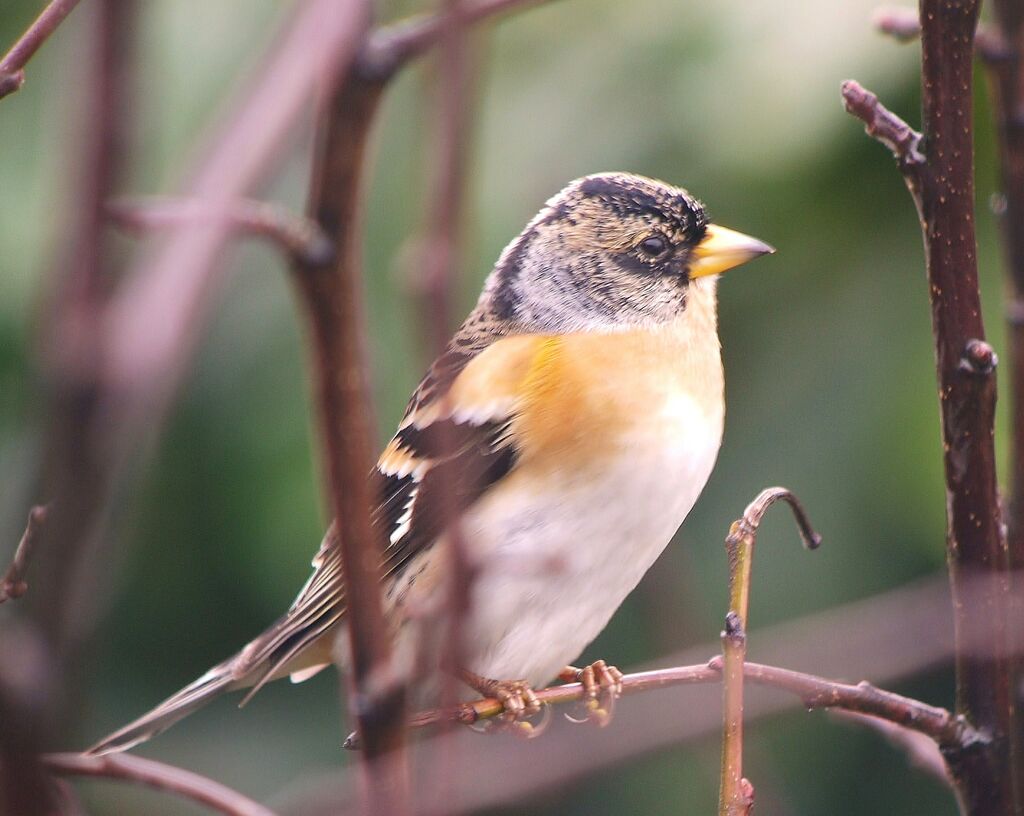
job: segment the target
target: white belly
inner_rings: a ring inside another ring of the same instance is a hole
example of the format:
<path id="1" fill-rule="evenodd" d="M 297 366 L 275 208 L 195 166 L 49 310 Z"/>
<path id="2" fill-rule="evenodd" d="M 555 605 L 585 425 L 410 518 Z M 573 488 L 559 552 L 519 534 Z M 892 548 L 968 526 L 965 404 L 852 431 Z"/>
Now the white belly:
<path id="1" fill-rule="evenodd" d="M 578 479 L 570 470 L 559 473 L 540 491 L 534 482 L 510 484 L 498 501 L 483 501 L 465 517 L 463 530 L 483 568 L 474 587 L 471 619 L 467 629 L 468 668 L 482 676 L 500 679 L 525 679 L 538 688 L 549 683 L 566 664 L 573 662 L 597 635 L 661 553 L 698 498 L 712 470 L 721 441 L 722 415 L 709 416 L 684 394 L 675 393 L 650 410 L 634 429 L 623 436 L 614 456 L 597 472 Z"/>

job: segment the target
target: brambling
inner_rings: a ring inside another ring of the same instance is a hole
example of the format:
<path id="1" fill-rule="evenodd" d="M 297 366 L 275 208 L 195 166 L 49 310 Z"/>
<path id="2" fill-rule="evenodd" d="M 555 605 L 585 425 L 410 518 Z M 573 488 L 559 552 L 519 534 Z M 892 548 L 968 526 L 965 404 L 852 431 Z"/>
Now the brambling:
<path id="1" fill-rule="evenodd" d="M 601 660 L 583 670 L 568 667 L 598 634 L 672 538 L 705 486 L 719 451 L 725 409 L 716 310 L 717 274 L 773 250 L 758 240 L 710 223 L 704 205 L 683 189 L 632 174 L 610 173 L 579 178 L 553 197 L 502 253 L 475 307 L 413 394 L 396 434 L 384 450 L 370 478 L 378 501 L 372 515 L 380 538 L 384 602 L 398 654 L 412 655 L 430 638 L 415 610 L 442 606 L 450 591 L 450 540 L 436 510 L 442 496 L 457 504 L 459 538 L 474 566 L 468 613 L 462 625 L 463 679 L 480 693 L 501 698 L 511 719 L 537 709 L 533 690 L 558 678 L 583 681 L 592 703 L 600 692 L 613 701 L 621 674 Z M 332 527 L 313 562 L 314 572 L 286 614 L 247 646 L 139 719 L 92 747 L 92 754 L 125 750 L 155 735 L 224 691 L 250 688 L 247 698 L 269 680 L 287 676 L 299 682 L 333 662 L 334 643 L 345 624 L 344 583 Z"/>

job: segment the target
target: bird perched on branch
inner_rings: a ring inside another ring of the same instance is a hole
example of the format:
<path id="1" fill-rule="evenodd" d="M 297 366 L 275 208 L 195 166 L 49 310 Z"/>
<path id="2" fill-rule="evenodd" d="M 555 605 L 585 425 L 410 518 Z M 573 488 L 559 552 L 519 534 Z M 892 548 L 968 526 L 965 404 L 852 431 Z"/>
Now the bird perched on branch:
<path id="1" fill-rule="evenodd" d="M 413 655 L 437 623 L 421 610 L 441 607 L 451 591 L 451 534 L 439 504 L 458 514 L 458 537 L 473 568 L 467 616 L 462 624 L 463 680 L 480 693 L 503 700 L 509 722 L 537 711 L 534 691 L 557 678 L 583 681 L 592 712 L 605 712 L 619 690 L 620 672 L 600 661 L 582 670 L 568 666 L 592 641 L 666 546 L 700 494 L 718 456 L 724 417 L 723 377 L 716 314 L 717 274 L 773 250 L 758 240 L 710 223 L 704 206 L 685 190 L 632 174 L 608 173 L 579 178 L 553 197 L 501 255 L 476 306 L 415 391 L 398 430 L 370 475 L 377 503 L 372 516 L 379 535 L 384 603 L 399 655 Z M 331 663 L 338 633 L 345 625 L 345 591 L 338 549 L 330 529 L 313 563 L 314 572 L 288 612 L 255 640 L 145 715 L 91 748 L 93 754 L 124 750 L 147 739 L 227 690 L 258 688 L 279 676 L 302 680 Z"/>

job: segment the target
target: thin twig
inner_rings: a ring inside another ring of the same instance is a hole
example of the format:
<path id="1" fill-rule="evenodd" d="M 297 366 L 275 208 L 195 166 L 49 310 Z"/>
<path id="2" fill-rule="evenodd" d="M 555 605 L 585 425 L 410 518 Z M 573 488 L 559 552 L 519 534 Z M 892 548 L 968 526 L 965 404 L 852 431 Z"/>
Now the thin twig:
<path id="1" fill-rule="evenodd" d="M 59 753 L 43 755 L 42 762 L 47 769 L 58 775 L 95 777 L 129 781 L 171 793 L 229 816 L 274 816 L 273 811 L 226 786 L 199 774 L 163 763 L 129 754 L 114 754 L 102 756 L 87 756 L 82 754 Z"/>
<path id="2" fill-rule="evenodd" d="M 895 693 L 879 689 L 869 683 L 848 684 L 809 674 L 747 661 L 743 671 L 745 679 L 752 683 L 785 691 L 798 696 L 807 709 L 839 709 L 872 715 L 930 737 L 943 748 L 952 747 L 969 748 L 982 739 L 966 722 L 947 711 Z M 706 663 L 628 674 L 622 679 L 623 695 L 627 696 L 660 688 L 721 682 L 724 668 L 723 657 L 717 656 Z M 485 698 L 462 704 L 454 709 L 437 709 L 418 713 L 410 721 L 410 727 L 426 727 L 448 719 L 468 724 L 500 715 L 505 710 L 498 699 Z M 571 683 L 537 691 L 538 699 L 545 704 L 559 705 L 581 700 L 585 692 L 581 683 Z"/>
<path id="3" fill-rule="evenodd" d="M 786 488 L 772 487 L 764 490 L 747 506 L 741 518 L 731 525 L 725 544 L 728 557 L 730 605 L 722 635 L 724 681 L 723 686 L 723 733 L 719 809 L 720 816 L 746 816 L 753 808 L 753 785 L 743 777 L 743 760 L 744 664 L 746 656 L 746 638 L 753 560 L 758 530 L 764 515 L 773 504 L 780 501 L 787 503 L 792 511 L 803 543 L 807 549 L 817 549 L 821 543 L 821 537 L 814 529 L 802 505 L 794 494 Z"/>
<path id="4" fill-rule="evenodd" d="M 112 220 L 121 227 L 140 233 L 156 230 L 164 230 L 178 226 L 207 224 L 219 217 L 224 217 L 230 229 L 240 233 L 266 238 L 291 257 L 302 263 L 316 264 L 329 262 L 333 255 L 333 250 L 330 242 L 316 223 L 273 203 L 254 199 L 241 198 L 227 205 L 226 213 L 217 213 L 204 200 L 161 196 L 121 197 L 108 204 L 107 211 Z"/>
<path id="5" fill-rule="evenodd" d="M 867 90 L 854 80 L 847 80 L 842 84 L 841 91 L 846 110 L 864 123 L 866 133 L 888 147 L 896 159 L 898 164 L 905 174 L 912 174 L 914 168 L 924 164 L 925 159 L 920 150 L 922 135 L 909 126 L 905 121 L 882 105 L 875 94 Z"/>
<path id="6" fill-rule="evenodd" d="M 80 0 L 52 0 L 23 34 L 0 60 L 0 99 L 20 89 L 25 80 L 24 68 L 32 57 L 76 6 Z"/>
<path id="7" fill-rule="evenodd" d="M 34 506 L 29 513 L 27 524 L 24 532 L 16 549 L 11 563 L 0 580 L 0 604 L 9 599 L 17 599 L 24 595 L 28 588 L 25 574 L 39 536 L 40 530 L 46 519 L 46 506 Z"/>

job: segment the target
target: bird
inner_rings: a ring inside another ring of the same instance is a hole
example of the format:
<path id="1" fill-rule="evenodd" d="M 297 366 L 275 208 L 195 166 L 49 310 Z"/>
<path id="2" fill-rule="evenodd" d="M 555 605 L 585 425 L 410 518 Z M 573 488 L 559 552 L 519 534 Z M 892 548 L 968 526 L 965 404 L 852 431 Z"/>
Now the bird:
<path id="1" fill-rule="evenodd" d="M 571 665 L 601 631 L 671 540 L 704 489 L 719 453 L 725 417 L 724 381 L 717 321 L 716 281 L 722 272 L 775 250 L 759 240 L 711 222 L 706 206 L 683 188 L 632 173 L 611 172 L 577 178 L 552 197 L 500 255 L 474 308 L 416 388 L 396 432 L 369 475 L 376 504 L 371 514 L 380 549 L 383 602 L 397 654 L 412 660 L 436 634 L 437 619 L 421 613 L 449 596 L 455 535 L 474 566 L 462 636 L 459 678 L 477 692 L 502 700 L 509 722 L 524 722 L 539 709 L 534 691 L 558 679 L 583 681 L 590 710 L 605 714 L 620 691 L 621 672 L 601 659 L 581 669 Z M 93 755 L 126 750 L 156 735 L 226 691 L 248 689 L 243 704 L 268 681 L 289 676 L 299 683 L 336 661 L 335 643 L 346 625 L 345 590 L 336 532 L 330 525 L 313 563 L 313 573 L 286 613 L 249 644 L 150 711 L 89 749 Z"/>

